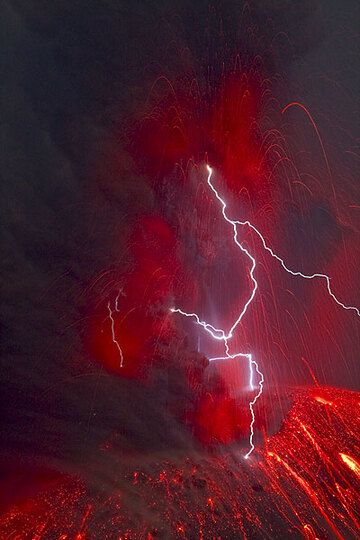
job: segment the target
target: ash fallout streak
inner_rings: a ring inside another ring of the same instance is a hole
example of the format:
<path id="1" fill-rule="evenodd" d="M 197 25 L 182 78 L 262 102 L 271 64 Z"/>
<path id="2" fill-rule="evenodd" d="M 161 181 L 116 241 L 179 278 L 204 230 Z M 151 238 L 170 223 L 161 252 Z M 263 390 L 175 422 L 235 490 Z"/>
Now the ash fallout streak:
<path id="1" fill-rule="evenodd" d="M 328 293 L 340 307 L 346 310 L 354 310 L 359 317 L 360 313 L 359 308 L 352 306 L 348 306 L 339 301 L 332 291 L 330 284 L 330 279 L 326 274 L 316 273 L 310 275 L 304 274 L 299 271 L 294 271 L 288 268 L 283 260 L 277 255 L 273 251 L 266 243 L 265 239 L 255 226 L 248 221 L 231 220 L 228 216 L 226 212 L 227 205 L 221 197 L 211 181 L 213 173 L 213 169 L 207 163 L 206 167 L 208 172 L 207 182 L 209 186 L 222 206 L 222 214 L 224 219 L 233 226 L 233 238 L 235 243 L 240 249 L 251 261 L 250 277 L 253 285 L 250 296 L 228 333 L 221 329 L 216 328 L 212 325 L 200 319 L 196 313 L 188 313 L 183 311 L 179 308 L 170 308 L 171 313 L 178 313 L 187 317 L 194 318 L 197 325 L 201 326 L 216 340 L 220 340 L 224 342 L 226 356 L 209 358 L 210 361 L 240 358 L 247 358 L 249 365 L 249 386 L 253 391 L 254 368 L 259 377 L 258 391 L 253 399 L 249 404 L 251 416 L 249 444 L 251 449 L 244 456 L 247 460 L 255 448 L 253 442 L 255 417 L 254 406 L 261 395 L 263 390 L 264 380 L 264 375 L 260 370 L 258 364 L 253 358 L 252 353 L 238 353 L 230 354 L 228 341 L 233 337 L 236 328 L 242 320 L 254 298 L 258 288 L 258 284 L 254 275 L 256 264 L 256 260 L 242 244 L 238 241 L 238 230 L 237 226 L 247 226 L 253 230 L 259 237 L 265 250 L 269 252 L 273 258 L 279 261 L 285 271 L 295 276 L 299 276 L 305 279 L 323 278 L 326 281 Z"/>

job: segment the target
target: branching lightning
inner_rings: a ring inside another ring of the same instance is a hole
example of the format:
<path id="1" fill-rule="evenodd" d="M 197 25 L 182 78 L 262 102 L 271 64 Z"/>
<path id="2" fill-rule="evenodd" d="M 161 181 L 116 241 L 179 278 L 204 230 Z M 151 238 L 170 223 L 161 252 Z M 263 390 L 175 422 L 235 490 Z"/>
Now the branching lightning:
<path id="1" fill-rule="evenodd" d="M 329 276 L 321 273 L 305 274 L 299 271 L 292 271 L 285 263 L 267 244 L 264 238 L 257 228 L 248 221 L 231 220 L 228 216 L 226 212 L 227 205 L 221 197 L 211 181 L 213 171 L 211 167 L 207 165 L 208 176 L 207 183 L 222 207 L 222 214 L 225 221 L 232 225 L 234 242 L 247 257 L 251 261 L 250 276 L 253 286 L 249 297 L 237 318 L 230 329 L 227 333 L 222 329 L 215 328 L 213 325 L 201 320 L 196 313 L 187 313 L 178 308 L 171 308 L 171 312 L 195 319 L 196 324 L 202 327 L 216 340 L 224 341 L 226 356 L 210 358 L 209 361 L 220 360 L 224 360 L 238 358 L 247 358 L 249 365 L 249 386 L 252 391 L 254 388 L 254 368 L 259 377 L 258 391 L 250 402 L 249 407 L 251 415 L 250 431 L 250 435 L 249 439 L 250 449 L 244 457 L 247 459 L 254 449 L 253 439 L 255 418 L 254 407 L 263 390 L 264 380 L 264 375 L 260 370 L 258 365 L 250 353 L 240 353 L 230 354 L 228 342 L 233 336 L 236 328 L 241 321 L 254 298 L 258 287 L 254 274 L 256 266 L 256 260 L 242 244 L 238 241 L 238 226 L 248 226 L 257 234 L 260 239 L 264 249 L 281 264 L 285 271 L 294 276 L 299 276 L 305 279 L 311 279 L 320 278 L 326 281 L 328 293 L 337 304 L 344 309 L 355 311 L 358 316 L 360 316 L 360 312 L 358 308 L 353 306 L 347 306 L 336 297 L 331 288 Z"/>
<path id="2" fill-rule="evenodd" d="M 212 174 L 212 168 L 207 164 L 208 176 L 207 183 L 221 204 L 222 208 L 222 214 L 225 220 L 232 225 L 234 242 L 239 248 L 248 258 L 251 262 L 250 276 L 253 286 L 249 297 L 240 313 L 227 334 L 223 329 L 218 329 L 210 324 L 200 320 L 197 314 L 193 313 L 187 313 L 177 308 L 171 308 L 172 313 L 181 313 L 183 316 L 195 318 L 197 324 L 203 327 L 214 339 L 224 341 L 225 346 L 226 356 L 222 357 L 210 358 L 209 361 L 230 359 L 237 358 L 247 358 L 249 365 L 249 373 L 250 371 L 249 384 L 250 388 L 254 389 L 253 376 L 253 366 L 260 377 L 259 384 L 259 389 L 257 393 L 249 404 L 251 416 L 250 431 L 250 439 L 249 437 L 250 448 L 245 457 L 247 459 L 254 449 L 253 439 L 255 418 L 254 405 L 262 393 L 264 380 L 264 377 L 257 363 L 252 357 L 251 353 L 238 353 L 230 355 L 228 341 L 233 337 L 235 329 L 238 326 L 255 296 L 258 286 L 254 274 L 256 266 L 256 260 L 244 246 L 238 241 L 238 231 L 237 226 L 239 223 L 230 219 L 226 213 L 227 206 L 211 182 Z"/>
<path id="3" fill-rule="evenodd" d="M 260 239 L 265 250 L 269 252 L 273 258 L 279 261 L 281 265 L 285 270 L 285 271 L 294 276 L 299 276 L 305 279 L 321 278 L 325 280 L 327 285 L 327 289 L 329 294 L 337 304 L 346 310 L 351 310 L 355 311 L 358 316 L 360 316 L 360 311 L 357 307 L 353 306 L 348 306 L 343 303 L 336 297 L 331 288 L 330 283 L 330 277 L 325 274 L 320 273 L 316 273 L 308 275 L 303 273 L 299 271 L 294 271 L 288 268 L 284 261 L 277 255 L 273 251 L 266 243 L 264 238 L 260 232 L 248 221 L 241 222 L 241 221 L 234 222 L 239 225 L 246 225 L 250 228 L 257 234 Z"/>

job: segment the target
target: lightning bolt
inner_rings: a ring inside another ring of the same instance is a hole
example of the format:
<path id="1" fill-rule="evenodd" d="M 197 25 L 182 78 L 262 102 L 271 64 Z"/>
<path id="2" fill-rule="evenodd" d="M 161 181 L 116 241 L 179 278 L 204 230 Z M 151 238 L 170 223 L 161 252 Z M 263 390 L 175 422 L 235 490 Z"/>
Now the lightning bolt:
<path id="1" fill-rule="evenodd" d="M 247 257 L 251 261 L 250 276 L 253 286 L 249 297 L 240 313 L 227 334 L 223 329 L 215 328 L 213 325 L 201 320 L 197 314 L 193 313 L 187 313 L 178 308 L 172 308 L 170 311 L 174 313 L 178 313 L 184 316 L 194 318 L 197 324 L 203 327 L 214 339 L 223 341 L 225 345 L 226 356 L 220 357 L 210 358 L 209 361 L 220 360 L 224 360 L 236 358 L 245 358 L 248 360 L 250 376 L 249 381 L 250 389 L 254 388 L 253 380 L 254 376 L 253 369 L 255 366 L 255 370 L 260 377 L 259 384 L 259 389 L 257 393 L 249 404 L 251 416 L 249 444 L 250 444 L 250 449 L 244 457 L 247 459 L 254 449 L 253 439 L 255 418 L 254 407 L 263 390 L 264 377 L 257 363 L 250 353 L 242 353 L 230 354 L 228 342 L 233 336 L 236 328 L 241 321 L 254 298 L 258 287 L 254 274 L 256 266 L 256 260 L 244 246 L 239 242 L 238 237 L 237 221 L 231 220 L 227 215 L 226 210 L 227 206 L 224 200 L 220 196 L 211 181 L 213 171 L 211 167 L 207 164 L 208 175 L 207 182 L 209 186 L 222 206 L 222 213 L 224 220 L 232 225 L 234 242 Z"/>
<path id="2" fill-rule="evenodd" d="M 257 401 L 262 394 L 264 382 L 264 375 L 260 370 L 258 365 L 250 353 L 242 353 L 230 354 L 228 342 L 233 336 L 236 328 L 239 324 L 247 311 L 254 298 L 258 288 L 258 284 L 254 275 L 256 266 L 256 260 L 244 246 L 238 241 L 238 226 L 246 226 L 253 230 L 260 239 L 264 249 L 281 264 L 285 271 L 294 276 L 299 276 L 305 279 L 314 279 L 319 278 L 326 281 L 327 289 L 329 294 L 336 303 L 345 310 L 354 310 L 359 317 L 360 313 L 359 308 L 352 306 L 348 306 L 343 303 L 336 297 L 331 288 L 329 276 L 321 273 L 305 274 L 299 271 L 293 271 L 285 264 L 284 260 L 277 255 L 267 244 L 264 238 L 257 228 L 248 221 L 231 220 L 228 216 L 226 212 L 227 205 L 221 197 L 211 181 L 213 170 L 209 165 L 206 165 L 208 173 L 207 182 L 210 188 L 221 205 L 223 218 L 227 222 L 233 227 L 233 238 L 235 243 L 251 262 L 250 275 L 253 286 L 249 297 L 237 318 L 230 329 L 227 334 L 223 329 L 215 328 L 213 325 L 201 320 L 196 313 L 188 313 L 178 308 L 170 308 L 171 313 L 178 313 L 186 317 L 195 319 L 196 324 L 202 327 L 216 340 L 224 341 L 226 356 L 210 358 L 209 361 L 221 360 L 225 360 L 237 358 L 247 358 L 249 366 L 249 385 L 252 390 L 254 389 L 254 368 L 259 377 L 258 391 L 250 402 L 249 407 L 251 415 L 250 432 L 249 441 L 250 449 L 244 457 L 247 459 L 254 449 L 253 439 L 255 418 L 254 407 Z"/>
<path id="3" fill-rule="evenodd" d="M 120 366 L 122 369 L 124 359 L 122 350 L 118 341 L 117 340 L 115 330 L 115 321 L 113 315 L 113 309 L 112 311 L 110 300 L 109 301 L 107 305 L 108 308 L 109 318 L 111 322 L 111 326 L 112 340 L 116 347 L 119 353 L 120 362 Z M 119 312 L 118 303 L 120 294 L 122 294 L 122 289 L 119 289 L 119 291 L 114 304 L 116 313 L 117 312 Z"/>

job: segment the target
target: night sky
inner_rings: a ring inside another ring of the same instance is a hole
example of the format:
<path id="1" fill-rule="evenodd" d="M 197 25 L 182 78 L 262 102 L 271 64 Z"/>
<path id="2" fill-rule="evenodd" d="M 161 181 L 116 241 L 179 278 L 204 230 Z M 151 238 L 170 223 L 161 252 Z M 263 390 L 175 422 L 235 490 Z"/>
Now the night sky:
<path id="1" fill-rule="evenodd" d="M 264 230 L 272 244 L 294 268 L 331 274 L 334 291 L 348 305 L 360 306 L 359 285 L 359 38 L 360 12 L 358 2 L 350 0 L 257 0 L 248 2 L 162 1 L 8 1 L 2 4 L 2 145 L 1 181 L 2 251 L 2 307 L 1 473 L 11 487 L 13 475 L 40 468 L 91 476 L 95 484 L 111 472 L 111 464 L 98 454 L 98 447 L 113 436 L 122 453 L 175 453 L 198 448 L 196 414 L 206 385 L 227 385 L 219 372 L 210 375 L 206 356 L 217 353 L 203 335 L 181 319 L 172 319 L 170 330 L 163 331 L 163 315 L 174 304 L 203 311 L 214 323 L 231 318 L 234 297 L 246 294 L 247 272 L 243 262 L 234 267 L 234 254 L 213 205 L 200 206 L 196 196 L 206 158 L 213 165 L 237 216 L 243 211 Z M 259 255 L 264 273 L 258 277 L 263 293 L 239 339 L 261 356 L 268 381 L 269 403 L 279 405 L 284 388 L 318 384 L 360 390 L 358 316 L 341 310 L 328 299 L 324 286 L 293 281 Z M 125 371 L 117 369 L 106 306 L 123 287 L 120 306 L 139 309 L 138 319 L 129 317 L 124 337 Z M 249 110 L 249 125 L 256 120 L 258 133 L 252 142 L 243 142 L 248 127 L 237 133 L 230 120 L 238 104 L 236 91 L 246 85 L 253 89 L 255 106 Z M 270 129 L 283 134 L 283 154 L 272 145 L 265 157 L 261 144 Z M 302 102 L 314 117 L 323 148 L 306 114 L 296 106 L 280 114 L 289 102 Z M 160 264 L 164 278 L 153 293 L 150 277 Z M 280 423 L 278 412 L 267 412 L 272 428 Z M 242 188 L 246 189 L 247 202 L 239 203 Z M 285 156 L 289 163 L 277 165 L 277 157 Z M 5 508 L 9 501 L 2 494 L 0 502 Z M 262 155 L 262 163 L 248 158 Z M 241 382 L 234 393 L 241 396 Z"/>

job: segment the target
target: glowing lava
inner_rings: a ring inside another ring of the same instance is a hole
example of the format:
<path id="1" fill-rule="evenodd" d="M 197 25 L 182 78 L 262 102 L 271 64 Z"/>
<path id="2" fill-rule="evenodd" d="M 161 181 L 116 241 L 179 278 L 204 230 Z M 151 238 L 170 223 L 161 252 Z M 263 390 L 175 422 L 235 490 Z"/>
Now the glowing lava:
<path id="1" fill-rule="evenodd" d="M 98 452 L 104 461 L 102 469 L 94 468 L 92 462 L 88 462 L 88 475 L 82 473 L 81 477 L 54 476 L 52 480 L 38 488 L 34 486 L 28 497 L 22 498 L 20 494 L 0 515 L 0 538 L 18 540 L 29 538 L 38 540 L 59 539 L 106 540 L 121 539 L 125 540 L 188 539 L 227 539 L 274 538 L 314 540 L 336 538 L 350 540 L 359 538 L 360 532 L 358 505 L 360 483 L 356 472 L 359 465 L 353 456 L 359 456 L 360 417 L 353 412 L 358 409 L 359 393 L 334 388 L 318 387 L 311 389 L 291 389 L 293 404 L 278 433 L 267 438 L 265 449 L 259 449 L 259 460 L 257 466 L 239 467 L 237 457 L 230 452 L 173 454 L 165 456 L 136 453 L 125 460 L 120 437 L 117 442 L 99 448 Z M 5 479 L 4 492 L 10 491 Z M 332 408 L 327 405 L 330 400 L 335 404 Z"/>
<path id="2" fill-rule="evenodd" d="M 354 458 L 343 453 L 340 453 L 340 455 L 344 463 L 355 473 L 358 478 L 360 478 L 360 466 Z"/>

